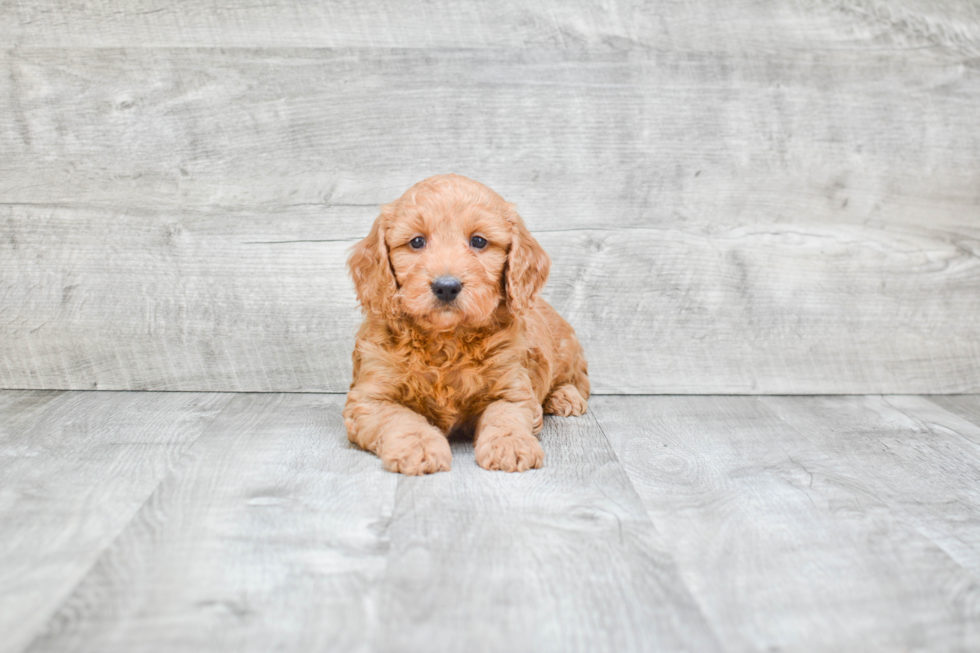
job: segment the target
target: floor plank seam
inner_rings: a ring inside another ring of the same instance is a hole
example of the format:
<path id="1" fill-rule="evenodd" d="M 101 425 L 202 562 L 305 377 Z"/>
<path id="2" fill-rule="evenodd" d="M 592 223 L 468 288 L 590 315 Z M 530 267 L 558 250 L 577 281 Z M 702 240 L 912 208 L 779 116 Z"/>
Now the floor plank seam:
<path id="1" fill-rule="evenodd" d="M 912 514 L 889 498 L 878 497 L 888 508 L 895 520 L 908 526 L 930 543 L 946 558 L 954 565 L 973 578 L 980 581 L 980 576 L 957 560 L 953 554 L 940 542 L 923 530 Z M 900 413 L 914 423 L 922 426 L 924 430 L 931 431 L 922 420 L 911 415 L 905 410 L 887 401 L 886 395 L 866 395 L 868 396 L 879 397 L 894 410 Z M 805 441 L 810 441 L 806 434 L 777 412 L 762 404 L 765 409 L 795 432 Z M 955 434 L 975 448 L 976 444 L 957 434 Z M 812 475 L 807 469 L 789 457 L 790 461 L 799 466 Z M 811 502 L 816 508 L 816 505 L 808 495 Z M 946 411 L 937 405 L 939 409 Z"/>
<path id="2" fill-rule="evenodd" d="M 29 444 L 12 440 L 0 455 L 20 456 L 25 470 L 44 456 L 85 462 L 100 457 L 99 471 L 62 484 L 63 493 L 38 492 L 34 475 L 23 472 L 19 486 L 30 508 L 7 512 L 25 547 L 9 568 L 58 570 L 59 581 L 40 589 L 11 583 L 35 607 L 30 619 L 7 619 L 18 629 L 4 653 L 56 650 L 182 650 L 189 641 L 204 650 L 270 650 L 257 644 L 263 635 L 302 651 L 335 637 L 345 642 L 332 650 L 575 650 L 574 642 L 617 643 L 615 650 L 683 650 L 677 642 L 698 642 L 690 651 L 912 649 L 973 650 L 980 631 L 975 591 L 980 585 L 976 479 L 980 477 L 980 397 L 861 395 L 849 397 L 596 397 L 585 420 L 547 417 L 542 440 L 550 458 L 545 469 L 525 475 L 492 474 L 475 466 L 469 442 L 454 441 L 455 472 L 416 479 L 385 472 L 373 456 L 347 444 L 339 414 L 342 396 L 282 393 L 88 393 L 0 392 L 0 424 Z M 111 473 L 130 498 L 116 510 L 100 498 L 74 502 L 93 516 L 85 523 L 102 533 L 80 548 L 61 521 L 49 519 L 48 532 L 66 534 L 58 548 L 34 546 L 36 514 L 63 514 L 68 497 L 91 488 Z M 46 567 L 58 552 L 73 553 L 75 564 Z M 92 436 L 69 448 L 51 449 L 79 434 Z M 146 454 L 158 456 L 148 476 L 142 463 Z M 492 616 L 485 631 L 469 615 Z"/>
<path id="3" fill-rule="evenodd" d="M 966 422 L 974 426 L 980 431 L 980 423 L 975 422 L 973 419 L 952 411 L 945 407 L 931 400 L 929 396 L 919 395 L 921 397 L 939 410 L 953 418 Z M 961 439 L 977 449 L 980 454 L 980 443 L 970 438 L 963 435 L 958 431 L 953 430 Z M 911 419 L 914 419 L 908 413 L 890 402 L 888 403 Z"/>
<path id="4" fill-rule="evenodd" d="M 670 556 L 670 560 L 675 572 L 676 577 L 681 583 L 682 587 L 697 610 L 700 616 L 720 650 L 728 650 L 721 644 L 724 640 L 721 633 L 717 631 L 714 622 L 710 619 L 700 598 L 683 576 L 673 553 L 668 547 L 664 546 L 662 551 Z M 631 476 L 601 424 L 601 423 L 593 408 L 589 407 L 588 412 L 605 441 L 611 454 L 627 479 L 629 486 L 637 497 L 643 507 L 643 511 L 647 519 L 647 523 L 659 542 L 663 539 L 650 513 L 635 486 Z"/>
<path id="5" fill-rule="evenodd" d="M 18 653 L 26 653 L 34 649 L 37 644 L 44 639 L 48 632 L 48 628 L 53 618 L 57 616 L 74 595 L 107 553 L 115 546 L 121 537 L 131 525 L 134 519 L 154 497 L 162 485 L 174 475 L 174 471 L 179 468 L 187 453 L 212 427 L 221 415 L 227 411 L 231 403 L 231 396 L 226 403 L 200 432 L 197 436 L 190 440 L 175 459 L 172 466 L 147 495 L 145 500 L 138 505 L 107 542 L 93 557 L 91 565 L 78 577 L 78 581 L 67 590 L 50 612 L 42 627 L 34 634 L 29 643 Z"/>
<path id="6" fill-rule="evenodd" d="M 718 646 L 719 650 L 728 650 L 722 644 L 724 639 L 715 626 L 714 621 L 710 619 L 700 598 L 681 573 L 681 568 L 678 564 L 673 552 L 664 545 L 663 552 L 670 556 L 670 561 L 673 566 L 677 578 L 701 617 L 702 621 L 707 627 Z M 657 537 L 657 541 L 662 541 L 662 536 L 653 520 L 653 516 L 642 500 L 642 496 L 637 490 L 627 469 L 608 436 L 593 408 L 590 406 L 588 411 L 596 425 L 609 447 L 609 451 L 615 459 L 630 485 L 630 487 L 640 500 L 650 528 Z"/>

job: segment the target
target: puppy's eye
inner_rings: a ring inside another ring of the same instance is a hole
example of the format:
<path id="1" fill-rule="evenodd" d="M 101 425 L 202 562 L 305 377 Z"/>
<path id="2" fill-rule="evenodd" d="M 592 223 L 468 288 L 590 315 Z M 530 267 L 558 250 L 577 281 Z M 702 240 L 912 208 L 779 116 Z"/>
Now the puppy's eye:
<path id="1" fill-rule="evenodd" d="M 486 239 L 477 235 L 472 237 L 470 242 L 471 246 L 475 249 L 483 249 L 487 246 L 488 242 Z"/>
<path id="2" fill-rule="evenodd" d="M 408 242 L 412 249 L 419 250 L 425 247 L 426 239 L 422 236 L 417 236 Z"/>

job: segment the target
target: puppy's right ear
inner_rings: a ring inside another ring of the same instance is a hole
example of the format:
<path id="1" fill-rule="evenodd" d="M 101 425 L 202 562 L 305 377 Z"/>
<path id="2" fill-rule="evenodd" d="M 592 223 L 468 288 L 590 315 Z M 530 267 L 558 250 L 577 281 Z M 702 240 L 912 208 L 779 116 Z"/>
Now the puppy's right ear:
<path id="1" fill-rule="evenodd" d="M 355 286 L 358 299 L 364 311 L 386 319 L 392 315 L 394 298 L 397 291 L 397 286 L 389 260 L 384 227 L 387 221 L 388 214 L 386 205 L 374 223 L 368 235 L 352 248 L 348 261 L 348 267 Z"/>

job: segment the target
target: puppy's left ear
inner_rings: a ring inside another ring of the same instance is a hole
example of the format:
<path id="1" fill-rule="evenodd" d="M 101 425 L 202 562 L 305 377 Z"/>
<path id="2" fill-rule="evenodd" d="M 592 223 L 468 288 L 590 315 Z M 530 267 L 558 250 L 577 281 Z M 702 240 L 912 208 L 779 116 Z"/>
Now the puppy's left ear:
<path id="1" fill-rule="evenodd" d="M 512 312 L 520 314 L 533 307 L 536 295 L 546 283 L 550 269 L 550 258 L 526 227 L 522 219 L 510 205 L 505 216 L 511 226 L 512 240 L 508 254 L 505 279 L 508 304 Z"/>

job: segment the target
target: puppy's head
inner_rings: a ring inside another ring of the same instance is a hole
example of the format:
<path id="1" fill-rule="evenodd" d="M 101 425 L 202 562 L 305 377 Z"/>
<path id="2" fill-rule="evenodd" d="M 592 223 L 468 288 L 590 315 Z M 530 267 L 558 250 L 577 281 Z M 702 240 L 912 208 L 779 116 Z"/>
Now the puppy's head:
<path id="1" fill-rule="evenodd" d="M 447 330 L 463 326 L 478 327 L 489 325 L 502 305 L 516 315 L 533 306 L 534 297 L 547 280 L 551 260 L 527 229 L 514 207 L 484 185 L 459 175 L 441 175 L 418 182 L 396 201 L 383 207 L 368 236 L 355 246 L 348 263 L 364 311 L 389 321 L 407 316 L 420 325 L 435 330 Z"/>

